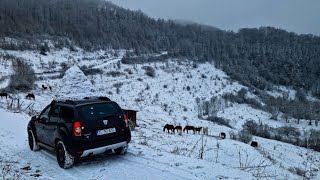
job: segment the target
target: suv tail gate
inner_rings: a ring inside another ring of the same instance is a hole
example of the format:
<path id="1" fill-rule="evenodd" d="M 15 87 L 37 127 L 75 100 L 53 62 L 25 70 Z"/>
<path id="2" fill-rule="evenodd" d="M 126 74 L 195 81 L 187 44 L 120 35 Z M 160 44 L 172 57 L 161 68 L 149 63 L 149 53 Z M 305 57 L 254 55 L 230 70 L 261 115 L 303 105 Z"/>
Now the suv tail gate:
<path id="1" fill-rule="evenodd" d="M 124 114 L 122 110 L 117 103 L 113 102 L 105 102 L 103 103 L 98 103 L 80 106 L 78 111 L 80 118 L 82 135 L 85 141 L 92 141 L 92 142 L 104 140 L 118 136 L 121 136 L 125 134 L 126 124 L 124 120 Z"/>

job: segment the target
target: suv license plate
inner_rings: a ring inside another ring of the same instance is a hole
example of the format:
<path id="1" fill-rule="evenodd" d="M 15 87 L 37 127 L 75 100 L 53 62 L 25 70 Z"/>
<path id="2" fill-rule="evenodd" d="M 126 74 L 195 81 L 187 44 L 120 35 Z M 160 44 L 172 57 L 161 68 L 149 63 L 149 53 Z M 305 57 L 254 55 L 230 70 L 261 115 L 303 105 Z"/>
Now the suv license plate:
<path id="1" fill-rule="evenodd" d="M 99 130 L 96 132 L 97 136 L 108 134 L 116 132 L 116 128 L 111 128 L 107 129 Z"/>

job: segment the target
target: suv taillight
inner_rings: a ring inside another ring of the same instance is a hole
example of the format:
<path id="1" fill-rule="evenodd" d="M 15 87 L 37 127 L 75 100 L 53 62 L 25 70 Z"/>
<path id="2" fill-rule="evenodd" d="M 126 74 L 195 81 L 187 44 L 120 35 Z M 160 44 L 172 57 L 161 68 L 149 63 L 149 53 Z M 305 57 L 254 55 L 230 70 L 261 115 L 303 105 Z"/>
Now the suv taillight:
<path id="1" fill-rule="evenodd" d="M 81 136 L 81 126 L 80 122 L 74 122 L 73 125 L 73 135 L 76 136 Z"/>
<path id="2" fill-rule="evenodd" d="M 128 119 L 126 114 L 124 114 L 124 120 L 126 124 L 126 127 L 128 127 Z"/>

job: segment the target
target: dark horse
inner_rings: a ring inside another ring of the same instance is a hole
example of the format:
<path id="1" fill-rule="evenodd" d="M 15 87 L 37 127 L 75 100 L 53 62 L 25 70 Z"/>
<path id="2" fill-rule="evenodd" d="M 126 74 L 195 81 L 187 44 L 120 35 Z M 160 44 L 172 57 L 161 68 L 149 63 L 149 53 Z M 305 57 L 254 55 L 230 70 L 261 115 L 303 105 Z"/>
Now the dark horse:
<path id="1" fill-rule="evenodd" d="M 35 95 L 31 93 L 30 93 L 26 95 L 26 99 L 31 99 L 35 100 Z"/>
<path id="2" fill-rule="evenodd" d="M 42 89 L 45 90 L 47 90 L 48 87 L 47 87 L 43 85 L 42 84 Z"/>
<path id="3" fill-rule="evenodd" d="M 252 141 L 251 144 L 252 147 L 258 147 L 258 142 L 254 141 Z"/>
<path id="4" fill-rule="evenodd" d="M 192 130 L 195 134 L 194 130 L 194 126 L 185 126 L 185 128 L 183 130 L 184 133 L 186 129 L 187 132 L 188 134 L 188 130 Z"/>
<path id="5" fill-rule="evenodd" d="M 1 99 L 3 97 L 5 97 L 7 100 L 8 94 L 4 92 L 1 92 L 0 95 Z"/>
<path id="6" fill-rule="evenodd" d="M 199 132 L 197 133 L 200 134 L 200 132 L 202 128 L 203 127 L 195 127 L 194 130 L 195 133 Z"/>
<path id="7" fill-rule="evenodd" d="M 163 129 L 164 132 L 166 128 L 169 134 L 170 133 L 170 129 L 173 134 L 175 129 L 173 125 L 167 124 L 166 124 Z"/>
<path id="8" fill-rule="evenodd" d="M 226 137 L 226 134 L 223 132 L 221 132 L 219 136 L 223 139 L 227 138 Z"/>
<path id="9" fill-rule="evenodd" d="M 178 131 L 182 132 L 182 126 L 177 126 L 176 125 L 175 130 L 177 130 L 178 133 Z"/>

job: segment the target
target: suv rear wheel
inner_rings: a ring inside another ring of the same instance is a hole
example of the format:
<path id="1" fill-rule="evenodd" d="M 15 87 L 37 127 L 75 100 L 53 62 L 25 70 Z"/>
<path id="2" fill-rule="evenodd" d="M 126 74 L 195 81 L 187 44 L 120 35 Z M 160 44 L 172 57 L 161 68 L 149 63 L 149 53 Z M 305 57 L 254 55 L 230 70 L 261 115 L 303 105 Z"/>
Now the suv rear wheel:
<path id="1" fill-rule="evenodd" d="M 124 155 L 122 154 L 126 154 L 128 147 L 128 145 L 126 145 L 126 146 L 115 149 L 114 148 L 115 153 L 119 155 L 119 154 Z"/>
<path id="2" fill-rule="evenodd" d="M 31 129 L 29 129 L 28 132 L 28 140 L 29 146 L 32 151 L 36 151 L 40 149 L 40 148 L 37 144 L 35 137 Z"/>
<path id="3" fill-rule="evenodd" d="M 67 169 L 73 166 L 75 158 L 73 156 L 68 153 L 63 142 L 61 141 L 59 141 L 56 146 L 56 156 L 58 163 L 61 168 Z"/>

